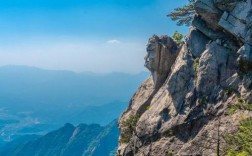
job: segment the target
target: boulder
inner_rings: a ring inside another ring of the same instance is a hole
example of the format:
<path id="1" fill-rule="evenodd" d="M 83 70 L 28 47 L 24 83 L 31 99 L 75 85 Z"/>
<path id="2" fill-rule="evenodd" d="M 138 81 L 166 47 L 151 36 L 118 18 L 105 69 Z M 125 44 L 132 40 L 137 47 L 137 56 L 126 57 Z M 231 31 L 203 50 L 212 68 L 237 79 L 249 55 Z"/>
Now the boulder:
<path id="1" fill-rule="evenodd" d="M 204 21 L 213 29 L 215 30 L 219 29 L 218 22 L 222 14 L 222 11 L 215 7 L 214 4 L 213 0 L 197 0 L 194 4 L 194 8 L 197 14 L 201 16 Z"/>
<path id="2" fill-rule="evenodd" d="M 210 27 L 209 26 L 200 16 L 195 16 L 192 22 L 192 26 L 196 27 L 197 29 L 198 30 L 204 34 L 204 35 L 208 37 L 212 40 L 216 40 L 221 38 L 225 38 L 225 34 L 221 33 L 223 32 L 215 31 Z"/>
<path id="3" fill-rule="evenodd" d="M 203 52 L 204 52 L 206 48 L 206 44 L 209 42 L 210 38 L 209 38 L 199 31 L 194 27 L 192 27 L 191 26 L 190 31 L 187 38 L 186 39 L 187 41 L 186 42 L 188 50 L 192 53 L 193 57 L 198 58 L 196 57 L 200 57 Z"/>
<path id="4" fill-rule="evenodd" d="M 236 38 L 232 35 L 228 33 L 225 33 L 225 31 L 216 31 L 211 28 L 200 16 L 195 16 L 192 22 L 193 27 L 194 27 L 207 37 L 211 40 L 215 41 L 220 45 L 232 51 L 236 51 L 235 52 L 239 49 L 239 42 L 237 42 Z"/>
<path id="5" fill-rule="evenodd" d="M 251 37 L 251 32 L 249 31 L 251 23 L 251 11 L 252 9 L 251 0 L 246 0 L 248 1 L 241 1 L 235 5 L 235 8 L 230 12 L 225 11 L 222 15 L 218 24 L 227 31 L 235 36 L 236 38 L 244 43 L 249 41 Z"/>

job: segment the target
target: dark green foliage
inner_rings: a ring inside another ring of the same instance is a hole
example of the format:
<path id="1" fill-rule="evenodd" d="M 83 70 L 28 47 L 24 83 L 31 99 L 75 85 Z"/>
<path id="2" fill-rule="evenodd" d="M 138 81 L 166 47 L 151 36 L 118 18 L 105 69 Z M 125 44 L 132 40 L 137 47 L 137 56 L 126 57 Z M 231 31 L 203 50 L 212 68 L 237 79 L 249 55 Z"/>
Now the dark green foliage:
<path id="1" fill-rule="evenodd" d="M 239 99 L 238 97 L 238 103 L 235 104 L 231 106 L 232 107 L 228 110 L 227 114 L 229 115 L 232 115 L 235 111 L 240 110 L 247 110 L 252 111 L 252 104 L 249 104 L 245 103 L 244 99 L 240 97 Z"/>
<path id="2" fill-rule="evenodd" d="M 169 130 L 165 133 L 167 137 L 170 137 L 175 136 L 175 132 L 173 130 Z"/>
<path id="3" fill-rule="evenodd" d="M 173 156 L 174 154 L 173 150 L 167 150 L 166 152 L 166 156 Z"/>
<path id="4" fill-rule="evenodd" d="M 195 58 L 194 61 L 193 67 L 195 72 L 198 70 L 199 62 L 199 58 Z"/>
<path id="5" fill-rule="evenodd" d="M 146 110 L 149 110 L 151 106 L 149 104 L 146 108 Z"/>
<path id="6" fill-rule="evenodd" d="M 229 145 L 229 149 L 227 151 L 226 155 L 229 156 L 251 156 L 252 154 L 252 119 L 250 118 L 249 118 L 242 121 L 240 126 L 239 127 L 237 132 L 233 134 L 226 136 L 225 139 Z"/>
<path id="7" fill-rule="evenodd" d="M 209 103 L 209 98 L 206 96 L 199 98 L 199 101 L 200 105 L 205 106 L 207 106 L 208 101 Z"/>
<path id="8" fill-rule="evenodd" d="M 181 44 L 181 42 L 182 44 L 183 34 L 177 31 L 175 31 L 172 37 L 176 42 L 177 44 Z"/>
<path id="9" fill-rule="evenodd" d="M 232 105 L 228 112 L 228 116 L 229 115 L 233 114 L 236 110 L 247 110 L 252 111 L 252 104 L 241 103 L 237 103 L 233 105 Z"/>
<path id="10" fill-rule="evenodd" d="M 121 143 L 127 143 L 129 142 L 132 135 L 135 130 L 136 126 L 137 123 L 139 119 L 139 115 L 138 114 L 136 115 L 131 115 L 129 118 L 122 122 L 122 127 L 121 125 L 122 131 L 122 132 L 120 140 Z"/>
<path id="11" fill-rule="evenodd" d="M 189 2 L 190 3 L 182 7 L 175 8 L 173 12 L 169 13 L 167 16 L 171 18 L 173 21 L 177 21 L 177 25 L 180 26 L 184 25 L 186 26 L 190 26 L 194 16 L 196 13 L 194 7 L 194 3 L 197 1 L 195 0 L 188 0 Z M 228 5 L 228 3 L 231 3 L 245 1 L 247 0 L 225 0 L 220 3 L 223 5 Z"/>
<path id="12" fill-rule="evenodd" d="M 178 21 L 177 24 L 177 25 L 181 26 L 183 25 L 190 26 L 193 18 L 195 14 L 195 12 L 193 4 L 196 1 L 194 0 L 189 0 L 189 4 L 186 5 L 182 7 L 175 8 L 173 12 L 169 13 L 167 16 L 171 18 L 174 21 Z"/>
<path id="13" fill-rule="evenodd" d="M 226 88 L 225 90 L 224 88 L 224 93 L 229 96 L 235 93 L 237 95 L 239 95 L 239 91 L 238 93 L 237 89 L 230 88 Z"/>

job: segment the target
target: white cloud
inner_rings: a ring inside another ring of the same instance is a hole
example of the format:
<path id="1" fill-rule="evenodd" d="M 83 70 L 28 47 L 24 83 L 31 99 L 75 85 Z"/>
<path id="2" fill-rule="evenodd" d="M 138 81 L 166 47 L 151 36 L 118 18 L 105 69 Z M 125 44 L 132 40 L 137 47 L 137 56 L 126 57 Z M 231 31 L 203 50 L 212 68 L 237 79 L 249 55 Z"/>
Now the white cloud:
<path id="1" fill-rule="evenodd" d="M 122 43 L 118 40 L 114 39 L 113 40 L 109 40 L 105 43 L 114 44 L 118 44 Z"/>

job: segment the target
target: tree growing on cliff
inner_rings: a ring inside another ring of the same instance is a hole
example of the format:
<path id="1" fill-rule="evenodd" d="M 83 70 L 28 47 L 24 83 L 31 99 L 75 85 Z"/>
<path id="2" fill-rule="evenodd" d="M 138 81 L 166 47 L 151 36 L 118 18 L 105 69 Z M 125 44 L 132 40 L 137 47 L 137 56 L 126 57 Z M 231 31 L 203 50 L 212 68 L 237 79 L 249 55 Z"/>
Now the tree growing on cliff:
<path id="1" fill-rule="evenodd" d="M 176 42 L 178 44 L 182 43 L 183 41 L 182 40 L 183 38 L 183 34 L 177 31 L 175 31 L 172 37 Z"/>
<path id="2" fill-rule="evenodd" d="M 192 21 L 195 14 L 195 12 L 193 4 L 194 4 L 196 0 L 188 0 L 189 2 L 190 3 L 182 7 L 175 8 L 173 12 L 169 13 L 167 16 L 171 18 L 173 21 L 177 21 L 177 25 L 181 26 L 183 25 L 190 26 Z"/>

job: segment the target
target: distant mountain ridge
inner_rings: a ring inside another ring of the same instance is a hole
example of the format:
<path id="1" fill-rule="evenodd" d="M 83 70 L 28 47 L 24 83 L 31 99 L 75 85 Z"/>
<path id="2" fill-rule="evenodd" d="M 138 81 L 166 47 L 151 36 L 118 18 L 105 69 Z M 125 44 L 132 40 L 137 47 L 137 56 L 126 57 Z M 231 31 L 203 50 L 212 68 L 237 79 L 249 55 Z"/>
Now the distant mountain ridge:
<path id="1" fill-rule="evenodd" d="M 65 71 L 45 70 L 33 67 L 21 66 L 5 66 L 0 68 L 0 132 L 1 130 L 0 142 L 14 139 L 27 134 L 38 134 L 40 135 L 55 129 L 68 122 L 76 125 L 80 123 L 86 123 L 90 124 L 95 123 L 105 125 L 112 121 L 114 118 L 118 118 L 120 114 L 128 102 L 129 98 L 137 87 L 149 74 L 144 72 L 137 74 L 114 73 L 108 74 L 80 73 Z"/>
<path id="2" fill-rule="evenodd" d="M 146 78 L 149 74 L 145 72 L 133 75 L 122 73 L 101 74 L 81 73 L 76 73 L 68 71 L 63 71 L 45 70 L 33 67 L 19 66 L 4 66 L 0 68 L 0 87 L 3 88 L 0 92 L 0 97 L 6 101 L 11 102 L 17 107 L 19 106 L 22 108 L 24 107 L 23 103 L 26 102 L 26 105 L 33 106 L 35 102 L 37 107 L 42 104 L 50 108 L 50 105 L 66 105 L 69 107 L 81 107 L 89 105 L 99 105 L 111 102 L 116 100 L 123 101 L 127 101 L 134 92 L 133 91 L 141 81 Z"/>
<path id="3" fill-rule="evenodd" d="M 44 136 L 36 138 L 30 141 L 26 141 L 15 143 L 15 140 L 11 143 L 6 145 L 5 150 L 0 151 L 0 155 L 9 156 L 70 156 L 110 156 L 114 155 L 115 150 L 117 146 L 117 142 L 119 133 L 116 120 L 115 120 L 108 125 L 104 127 L 102 127 L 97 124 L 85 125 L 87 124 L 81 124 L 76 127 L 71 124 L 65 124 L 65 126 L 59 129 L 49 133 Z"/>

